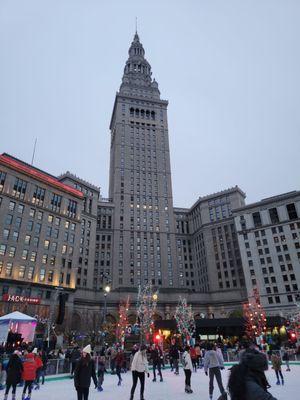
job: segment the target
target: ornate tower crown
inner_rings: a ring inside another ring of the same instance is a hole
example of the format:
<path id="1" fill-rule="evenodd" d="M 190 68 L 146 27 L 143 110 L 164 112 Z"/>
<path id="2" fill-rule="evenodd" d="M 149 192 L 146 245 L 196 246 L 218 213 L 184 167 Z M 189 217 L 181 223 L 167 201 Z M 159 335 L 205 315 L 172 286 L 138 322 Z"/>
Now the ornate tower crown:
<path id="1" fill-rule="evenodd" d="M 128 52 L 129 56 L 125 66 L 122 81 L 120 88 L 120 93 L 124 94 L 133 95 L 140 95 L 140 96 L 153 98 L 160 99 L 160 94 L 157 82 L 151 78 L 152 73 L 150 63 L 144 58 L 145 51 L 137 33 L 136 32 Z"/>

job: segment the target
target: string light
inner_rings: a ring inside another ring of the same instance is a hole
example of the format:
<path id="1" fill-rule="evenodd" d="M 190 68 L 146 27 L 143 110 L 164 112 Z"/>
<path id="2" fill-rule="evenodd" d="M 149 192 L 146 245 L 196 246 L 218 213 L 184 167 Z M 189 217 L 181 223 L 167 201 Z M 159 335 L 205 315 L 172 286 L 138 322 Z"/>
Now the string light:
<path id="1" fill-rule="evenodd" d="M 185 298 L 180 297 L 179 302 L 176 308 L 175 314 L 175 318 L 177 323 L 177 327 L 180 334 L 183 336 L 188 344 L 192 336 L 195 331 L 195 322 L 191 304 L 188 306 Z"/>

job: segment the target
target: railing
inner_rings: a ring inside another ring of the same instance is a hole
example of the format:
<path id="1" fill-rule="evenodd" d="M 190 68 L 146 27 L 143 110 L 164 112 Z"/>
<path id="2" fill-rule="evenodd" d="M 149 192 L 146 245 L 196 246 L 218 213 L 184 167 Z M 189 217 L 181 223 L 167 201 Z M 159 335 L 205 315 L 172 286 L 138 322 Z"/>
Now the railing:
<path id="1" fill-rule="evenodd" d="M 65 359 L 48 359 L 45 371 L 45 376 L 50 375 L 71 374 L 72 368 L 72 364 L 69 358 Z M 230 350 L 223 353 L 224 361 L 227 362 L 239 362 L 239 354 L 235 351 Z M 114 372 L 115 368 L 114 360 L 109 356 L 105 356 L 105 367 L 106 371 L 110 372 Z M 129 370 L 132 359 L 131 354 L 126 352 L 125 355 L 125 360 L 123 370 Z M 294 350 L 288 350 L 290 362 L 300 361 L 300 354 L 296 354 Z M 169 359 L 168 354 L 164 354 L 162 366 L 168 368 L 169 366 Z M 96 371 L 97 373 L 99 360 L 100 356 L 94 356 L 93 359 L 95 363 Z M 283 355 L 285 351 L 278 350 L 277 352 L 281 357 L 283 359 Z M 149 364 L 151 367 L 151 360 L 149 360 Z M 283 364 L 286 361 L 282 360 Z M 202 366 L 203 359 L 201 364 Z M 181 365 L 181 362 L 178 364 Z"/>

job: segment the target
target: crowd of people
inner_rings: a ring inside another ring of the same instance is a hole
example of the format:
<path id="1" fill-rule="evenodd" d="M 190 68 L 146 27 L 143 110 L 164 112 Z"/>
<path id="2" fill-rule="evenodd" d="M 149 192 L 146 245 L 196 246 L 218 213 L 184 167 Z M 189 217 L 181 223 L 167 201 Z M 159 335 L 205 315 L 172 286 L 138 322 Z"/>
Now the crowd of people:
<path id="1" fill-rule="evenodd" d="M 174 375 L 180 375 L 180 366 L 184 374 L 184 391 L 188 394 L 193 393 L 192 385 L 193 375 L 201 369 L 208 378 L 208 389 L 209 399 L 213 398 L 215 381 L 219 391 L 219 400 L 227 400 L 229 393 L 231 400 L 277 400 L 267 391 L 270 387 L 265 375 L 270 360 L 276 379 L 276 384 L 283 386 L 285 382 L 281 364 L 286 363 L 286 371 L 290 371 L 289 358 L 289 348 L 284 348 L 281 353 L 264 347 L 260 348 L 256 344 L 241 343 L 235 348 L 238 358 L 238 363 L 231 368 L 230 375 L 227 385 L 223 385 L 222 371 L 224 367 L 224 344 L 208 342 L 197 343 L 192 346 L 180 346 L 175 337 L 173 337 L 166 352 L 158 342 L 149 346 L 135 344 L 130 353 L 126 352 L 117 344 L 92 350 L 91 345 L 87 345 L 81 350 L 77 344 L 65 351 L 61 350 L 46 352 L 36 348 L 25 348 L 16 350 L 7 358 L 2 359 L 0 366 L 0 377 L 2 377 L 2 388 L 5 389 L 4 400 L 8 399 L 9 392 L 12 391 L 12 400 L 15 400 L 17 386 L 22 386 L 22 400 L 30 400 L 33 388 L 37 390 L 44 384 L 47 365 L 53 358 L 59 362 L 63 360 L 68 360 L 68 371 L 74 382 L 78 400 L 88 400 L 90 386 L 92 381 L 99 392 L 104 391 L 104 381 L 105 373 L 109 371 L 117 377 L 116 385 L 121 386 L 123 380 L 122 375 L 130 369 L 132 376 L 132 385 L 129 398 L 133 400 L 137 385 L 140 384 L 140 400 L 144 400 L 144 393 L 146 377 L 150 377 L 150 370 L 153 374 L 152 382 L 164 382 L 163 371 L 167 361 Z"/>
<path id="2" fill-rule="evenodd" d="M 33 388 L 36 390 L 40 389 L 40 383 L 43 385 L 45 381 L 45 369 L 47 365 L 47 356 L 45 352 L 36 348 L 30 349 L 19 349 L 14 351 L 9 358 L 2 358 L 0 370 L 1 382 L 1 389 L 5 389 L 4 400 L 7 400 L 11 388 L 12 391 L 12 399 L 15 400 L 17 386 L 23 387 L 22 392 L 22 400 L 30 400 Z"/>

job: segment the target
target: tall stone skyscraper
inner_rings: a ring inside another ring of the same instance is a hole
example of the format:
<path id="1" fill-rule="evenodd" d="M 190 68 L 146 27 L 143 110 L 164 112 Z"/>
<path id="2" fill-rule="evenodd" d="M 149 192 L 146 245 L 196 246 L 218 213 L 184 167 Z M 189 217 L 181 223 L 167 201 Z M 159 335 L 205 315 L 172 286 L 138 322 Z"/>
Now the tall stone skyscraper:
<path id="1" fill-rule="evenodd" d="M 170 288 L 178 288 L 178 279 L 172 190 L 167 115 L 168 101 L 161 100 L 157 82 L 152 77 L 151 66 L 144 56 L 145 52 L 137 32 L 129 49 L 129 57 L 126 63 L 120 89 L 116 96 L 110 125 L 111 135 L 109 195 L 115 206 L 114 220 L 113 261 L 112 279 L 113 287 L 125 290 L 147 282 L 159 287 Z"/>

